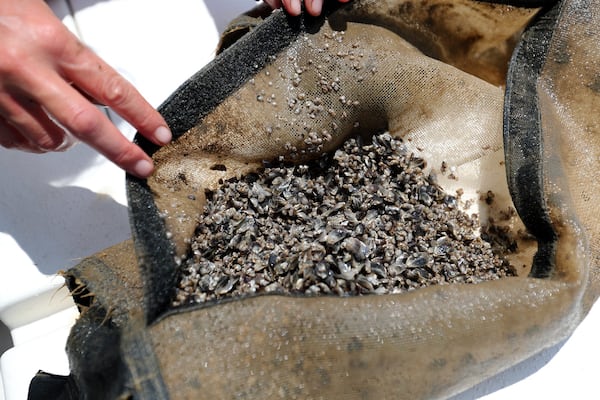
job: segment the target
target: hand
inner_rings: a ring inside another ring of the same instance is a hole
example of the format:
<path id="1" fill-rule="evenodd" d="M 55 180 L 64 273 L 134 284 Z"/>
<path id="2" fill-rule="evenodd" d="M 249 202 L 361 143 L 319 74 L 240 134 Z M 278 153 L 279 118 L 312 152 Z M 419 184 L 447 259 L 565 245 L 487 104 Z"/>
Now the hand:
<path id="1" fill-rule="evenodd" d="M 164 119 L 140 94 L 132 85 L 76 38 L 62 23 L 42 0 L 0 0 L 0 118 L 0 146 L 35 152 L 59 151 L 64 149 L 70 135 L 63 128 L 77 138 L 93 147 L 123 169 L 140 177 L 148 177 L 153 169 L 152 160 L 138 147 L 125 138 L 94 103 L 99 103 L 110 107 L 130 123 L 143 135 L 160 146 L 171 141 L 171 134 Z"/>
<path id="2" fill-rule="evenodd" d="M 272 8 L 279 8 L 283 5 L 284 9 L 291 15 L 296 16 L 300 14 L 301 10 L 301 0 L 265 0 L 263 1 Z M 310 15 L 317 16 L 321 13 L 322 7 L 324 0 L 305 0 L 305 5 L 307 11 Z M 337 0 L 343 4 L 351 0 Z"/>

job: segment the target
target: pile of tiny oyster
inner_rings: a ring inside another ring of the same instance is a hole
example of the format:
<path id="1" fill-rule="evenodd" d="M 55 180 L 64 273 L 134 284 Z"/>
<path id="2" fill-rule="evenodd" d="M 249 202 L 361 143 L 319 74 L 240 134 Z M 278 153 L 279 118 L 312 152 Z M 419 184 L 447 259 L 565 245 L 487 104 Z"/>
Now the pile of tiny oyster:
<path id="1" fill-rule="evenodd" d="M 372 294 L 398 293 L 433 284 L 461 282 L 470 283 L 512 275 L 514 270 L 505 259 L 493 253 L 491 245 L 478 236 L 478 219 L 461 211 L 458 198 L 444 192 L 436 182 L 434 174 L 425 174 L 423 160 L 408 153 L 401 141 L 384 132 L 365 144 L 361 138 L 351 138 L 338 150 L 308 163 L 267 165 L 258 173 L 229 181 L 217 190 L 207 194 L 207 203 L 192 243 L 192 254 L 181 266 L 181 277 L 173 305 L 178 305 L 257 293 L 333 294 L 342 296 Z"/>

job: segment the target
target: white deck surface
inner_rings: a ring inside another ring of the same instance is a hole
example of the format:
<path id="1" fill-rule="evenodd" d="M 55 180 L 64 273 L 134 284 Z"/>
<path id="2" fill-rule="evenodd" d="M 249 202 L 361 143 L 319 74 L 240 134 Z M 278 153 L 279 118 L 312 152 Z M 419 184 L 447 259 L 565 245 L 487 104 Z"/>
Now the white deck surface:
<path id="1" fill-rule="evenodd" d="M 34 155 L 0 149 L 0 250 L 0 320 L 10 328 L 14 347 L 3 354 L 0 363 L 0 400 L 20 400 L 26 398 L 29 380 L 39 368 L 52 373 L 68 374 L 68 363 L 63 349 L 69 329 L 77 314 L 56 272 L 75 265 L 79 259 L 130 237 L 127 214 L 123 172 L 84 145 L 79 145 L 66 153 Z M 71 16 L 64 0 L 49 1 L 64 22 L 101 56 L 134 83 L 151 104 L 157 106 L 184 81 L 213 57 L 218 35 L 230 18 L 255 5 L 252 0 L 126 0 L 71 0 L 76 15 Z M 461 400 L 481 398 L 490 400 L 531 398 L 536 399 L 599 399 L 600 391 L 596 382 L 600 355 L 600 307 L 597 306 L 569 340 L 561 346 L 551 349 L 455 398 Z M 113 115 L 120 129 L 130 138 L 134 135 L 132 128 Z"/>

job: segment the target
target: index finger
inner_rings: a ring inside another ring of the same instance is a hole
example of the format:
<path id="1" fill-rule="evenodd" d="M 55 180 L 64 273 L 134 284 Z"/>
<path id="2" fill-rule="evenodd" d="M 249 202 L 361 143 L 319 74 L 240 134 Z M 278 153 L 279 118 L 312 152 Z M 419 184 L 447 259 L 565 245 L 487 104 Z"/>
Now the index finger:
<path id="1" fill-rule="evenodd" d="M 75 136 L 97 150 L 123 169 L 135 175 L 143 178 L 149 176 L 153 170 L 153 164 L 151 158 L 140 148 L 128 140 L 96 106 L 91 103 L 79 92 L 58 76 L 40 76 L 34 78 L 38 81 L 31 82 L 39 88 L 33 95 L 35 100 L 40 103 L 49 114 Z"/>
<path id="2" fill-rule="evenodd" d="M 103 60 L 81 43 L 77 43 L 76 48 L 66 58 L 62 65 L 65 77 L 87 94 L 101 103 L 111 108 L 124 119 L 130 123 L 138 132 L 155 143 L 161 145 L 168 143 L 171 139 L 171 134 L 166 123 L 163 118 L 144 98 L 133 85 L 119 74 Z"/>

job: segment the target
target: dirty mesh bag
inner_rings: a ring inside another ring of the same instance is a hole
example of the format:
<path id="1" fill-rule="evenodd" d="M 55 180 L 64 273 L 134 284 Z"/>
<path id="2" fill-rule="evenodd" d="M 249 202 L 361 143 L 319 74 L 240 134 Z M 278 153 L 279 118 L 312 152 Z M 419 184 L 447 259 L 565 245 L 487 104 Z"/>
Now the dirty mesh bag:
<path id="1" fill-rule="evenodd" d="M 462 0 L 394 1 L 357 0 L 346 4 L 328 4 L 322 17 L 291 17 L 277 10 L 240 38 L 224 42 L 222 54 L 182 85 L 160 108 L 176 137 L 170 145 L 159 149 L 138 136 L 137 141 L 155 159 L 156 173 L 148 180 L 126 177 L 133 239 L 89 257 L 64 274 L 81 314 L 67 342 L 71 373 L 67 378 L 40 372 L 31 383 L 30 398 L 90 399 L 255 398 L 433 399 L 450 397 L 566 338 L 586 314 L 598 295 L 598 180 L 593 177 L 600 156 L 600 100 L 600 1 L 521 2 L 522 7 Z M 206 203 L 206 190 L 216 190 L 222 182 L 260 170 L 264 163 L 280 159 L 293 164 L 337 149 L 349 136 L 367 137 L 386 130 L 435 171 L 444 163 L 455 170 L 459 180 L 440 178 L 440 185 L 450 193 L 460 189 L 477 199 L 480 193 L 495 192 L 494 208 L 475 200 L 472 209 L 484 222 L 497 211 L 515 207 L 518 213 L 505 222 L 509 230 L 526 229 L 536 240 L 523 240 L 506 256 L 528 266 L 528 273 L 475 284 L 436 285 L 406 293 L 341 297 L 325 296 L 256 295 L 178 307 L 172 306 L 180 263 L 189 255 L 191 241 Z"/>

